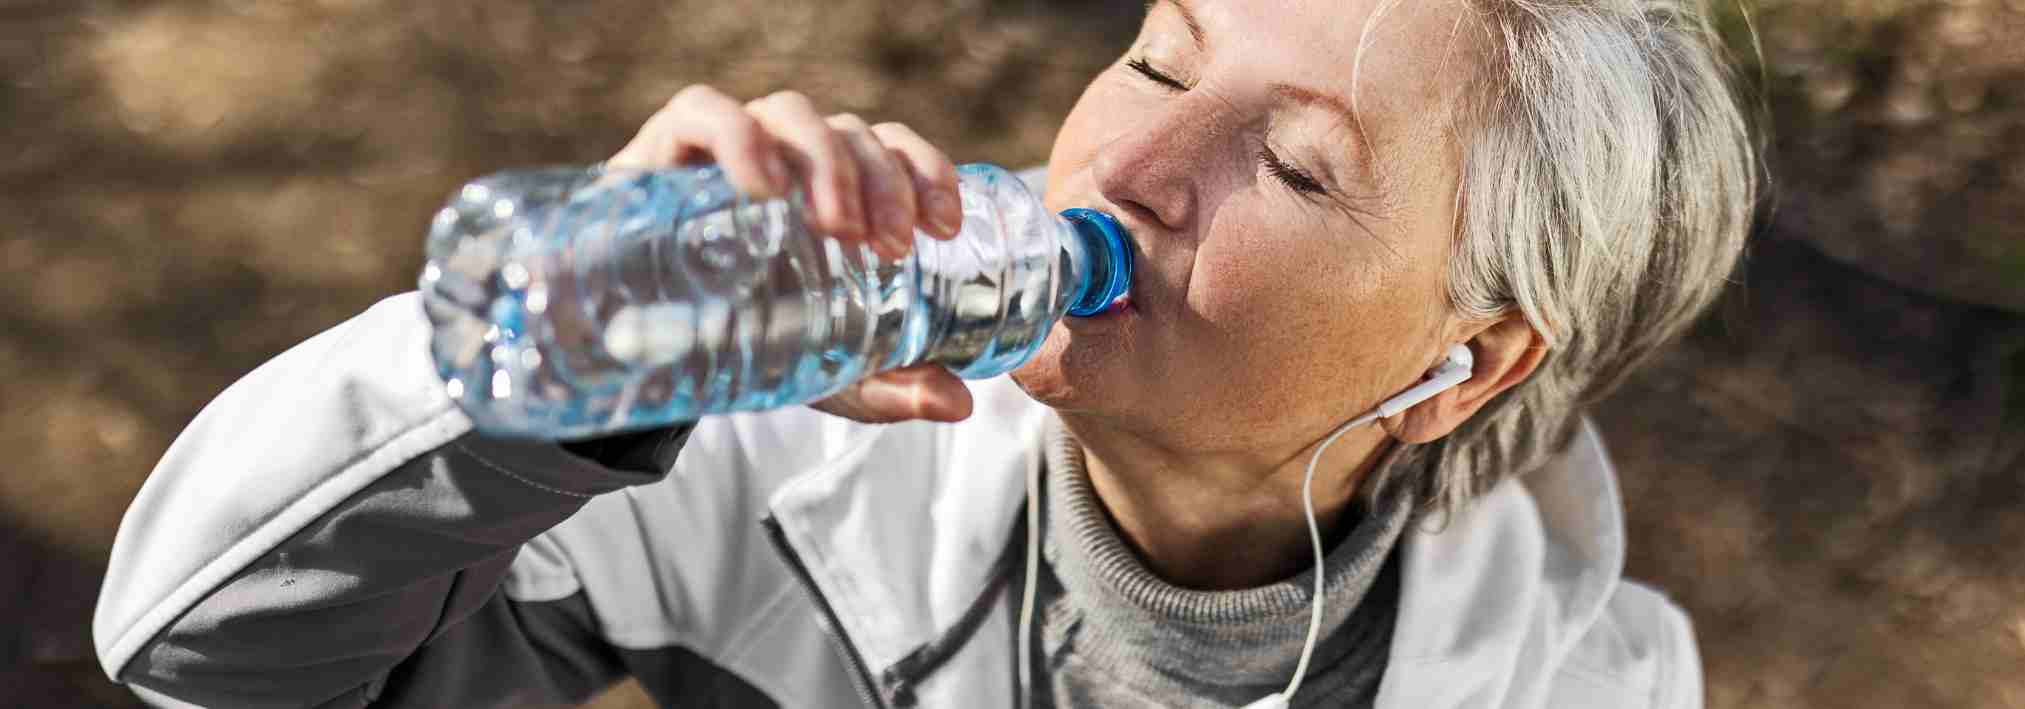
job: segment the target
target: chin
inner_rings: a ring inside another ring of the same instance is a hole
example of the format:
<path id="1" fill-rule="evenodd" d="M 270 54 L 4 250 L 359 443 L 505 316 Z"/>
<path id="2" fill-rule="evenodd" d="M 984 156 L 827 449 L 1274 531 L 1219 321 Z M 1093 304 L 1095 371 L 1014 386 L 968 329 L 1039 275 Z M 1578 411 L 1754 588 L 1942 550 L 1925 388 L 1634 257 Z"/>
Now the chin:
<path id="1" fill-rule="evenodd" d="M 1011 378 L 1027 395 L 1045 405 L 1058 410 L 1096 413 L 1115 410 L 1127 405 L 1125 393 L 1132 387 L 1120 366 L 1121 352 L 1076 343 L 1072 334 L 1058 327 L 1043 344 L 1039 352 L 1023 366 L 1010 373 Z"/>

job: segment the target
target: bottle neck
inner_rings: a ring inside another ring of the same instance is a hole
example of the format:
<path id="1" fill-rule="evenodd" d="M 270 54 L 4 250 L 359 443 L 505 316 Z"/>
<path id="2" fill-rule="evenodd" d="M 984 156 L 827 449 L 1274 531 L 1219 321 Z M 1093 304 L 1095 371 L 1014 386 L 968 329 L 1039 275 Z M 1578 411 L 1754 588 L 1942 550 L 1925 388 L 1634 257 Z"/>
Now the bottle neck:
<path id="1" fill-rule="evenodd" d="M 1064 234 L 1063 245 L 1070 262 L 1069 296 L 1065 314 L 1074 317 L 1088 317 L 1103 312 L 1112 301 L 1125 294 L 1130 286 L 1132 273 L 1132 254 L 1124 229 L 1114 218 L 1101 212 L 1077 208 L 1063 211 L 1057 220 Z"/>

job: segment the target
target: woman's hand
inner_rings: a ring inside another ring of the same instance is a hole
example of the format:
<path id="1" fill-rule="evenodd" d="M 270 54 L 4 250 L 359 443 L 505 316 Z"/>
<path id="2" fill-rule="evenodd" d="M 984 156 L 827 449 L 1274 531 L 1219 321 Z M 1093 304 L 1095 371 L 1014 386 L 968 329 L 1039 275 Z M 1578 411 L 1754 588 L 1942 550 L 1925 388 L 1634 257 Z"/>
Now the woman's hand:
<path id="1" fill-rule="evenodd" d="M 870 125 L 853 114 L 819 115 L 808 98 L 796 92 L 782 92 L 744 104 L 709 86 L 693 85 L 677 93 L 607 165 L 613 167 L 651 168 L 697 162 L 716 162 L 736 189 L 755 197 L 781 197 L 798 188 L 804 196 L 812 227 L 846 243 L 865 243 L 884 258 L 900 258 L 911 249 L 915 229 L 944 241 L 955 236 L 962 219 L 953 164 L 945 155 L 903 124 Z M 861 421 L 882 423 L 918 419 L 957 421 L 970 415 L 972 403 L 967 386 L 940 365 L 926 364 L 876 375 L 811 406 L 829 413 Z"/>

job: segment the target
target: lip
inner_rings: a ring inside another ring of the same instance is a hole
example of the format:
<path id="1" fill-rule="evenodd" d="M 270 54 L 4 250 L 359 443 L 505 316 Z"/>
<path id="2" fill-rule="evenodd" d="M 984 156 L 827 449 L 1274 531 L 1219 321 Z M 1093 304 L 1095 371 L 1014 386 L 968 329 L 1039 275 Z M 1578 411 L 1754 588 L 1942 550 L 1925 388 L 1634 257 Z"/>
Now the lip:
<path id="1" fill-rule="evenodd" d="M 1104 321 L 1117 319 L 1130 315 L 1136 315 L 1139 311 L 1133 304 L 1130 293 L 1120 296 L 1109 304 L 1101 311 L 1093 315 L 1082 318 L 1071 318 L 1070 321 Z"/>
<path id="2" fill-rule="evenodd" d="M 1133 303 L 1129 292 L 1121 295 L 1108 304 L 1103 313 L 1107 314 L 1121 312 L 1132 309 Z"/>
<path id="3" fill-rule="evenodd" d="M 1137 238 L 1138 229 L 1134 228 L 1135 223 L 1126 212 L 1099 200 L 1092 200 L 1084 208 L 1100 212 L 1115 219 L 1124 233 L 1125 247 L 1129 252 L 1130 259 L 1135 262 L 1130 280 L 1126 285 L 1125 292 L 1113 300 L 1097 313 L 1084 317 L 1064 318 L 1070 322 L 1094 322 L 1118 320 L 1128 315 L 1141 315 L 1141 307 L 1134 302 L 1133 293 L 1137 290 L 1140 280 L 1146 276 L 1139 269 L 1145 263 Z M 1050 210 L 1056 209 L 1060 204 L 1049 204 Z"/>
<path id="4" fill-rule="evenodd" d="M 1140 297 L 1142 281 L 1150 275 L 1140 270 L 1146 262 L 1141 257 L 1136 241 L 1129 246 L 1134 250 L 1135 265 L 1131 280 L 1127 285 L 1125 292 L 1117 297 L 1102 310 L 1085 318 L 1070 318 L 1074 320 L 1095 321 L 1101 322 L 1119 320 L 1129 317 L 1135 319 L 1148 314 L 1145 309 L 1147 300 Z"/>

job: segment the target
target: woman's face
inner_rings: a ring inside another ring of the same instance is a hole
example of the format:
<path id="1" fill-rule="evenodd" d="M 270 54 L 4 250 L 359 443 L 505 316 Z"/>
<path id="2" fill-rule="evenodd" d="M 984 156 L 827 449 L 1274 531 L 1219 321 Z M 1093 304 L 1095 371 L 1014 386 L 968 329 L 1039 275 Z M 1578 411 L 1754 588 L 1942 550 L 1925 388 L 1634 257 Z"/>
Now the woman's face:
<path id="1" fill-rule="evenodd" d="M 1092 207 L 1117 215 L 1134 235 L 1136 270 L 1128 307 L 1089 319 L 1064 318 L 1034 360 L 1013 375 L 1030 395 L 1066 413 L 1125 429 L 1181 451 L 1301 448 L 1418 379 L 1460 333 L 1448 315 L 1444 291 L 1456 194 L 1456 152 L 1449 134 L 1452 96 L 1473 53 L 1456 48 L 1457 7 L 1447 2 L 1403 2 L 1374 24 L 1352 98 L 1353 71 L 1367 20 L 1378 0 L 1162 0 L 1154 5 L 1128 54 L 1094 79 L 1064 123 L 1051 156 L 1047 196 L 1051 208 Z"/>

